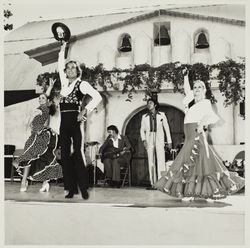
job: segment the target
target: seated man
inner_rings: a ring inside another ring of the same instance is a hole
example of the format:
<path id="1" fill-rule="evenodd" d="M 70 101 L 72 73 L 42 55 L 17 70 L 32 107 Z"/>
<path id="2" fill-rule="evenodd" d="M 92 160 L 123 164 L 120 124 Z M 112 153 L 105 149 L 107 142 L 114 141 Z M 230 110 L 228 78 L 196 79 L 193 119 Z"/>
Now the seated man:
<path id="1" fill-rule="evenodd" d="M 120 187 L 120 166 L 126 164 L 124 165 L 129 165 L 129 164 L 131 157 L 131 151 L 130 153 L 131 146 L 129 141 L 127 137 L 125 136 L 120 135 L 117 127 L 113 125 L 111 125 L 107 127 L 107 131 L 109 135 L 106 139 L 103 145 L 100 147 L 99 152 L 101 155 L 101 161 L 103 161 L 105 174 L 109 185 L 114 186 L 118 188 Z"/>

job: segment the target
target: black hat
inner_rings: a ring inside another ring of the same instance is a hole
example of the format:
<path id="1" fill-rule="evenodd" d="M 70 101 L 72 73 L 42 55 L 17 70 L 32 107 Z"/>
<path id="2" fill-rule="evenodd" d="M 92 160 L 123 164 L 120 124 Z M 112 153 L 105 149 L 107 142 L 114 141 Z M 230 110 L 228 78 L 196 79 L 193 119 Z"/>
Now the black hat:
<path id="1" fill-rule="evenodd" d="M 65 24 L 58 22 L 57 22 L 53 24 L 51 29 L 52 29 L 53 34 L 56 40 L 60 41 L 65 40 L 63 41 L 68 42 L 71 36 L 71 34 L 70 30 Z M 63 37 L 59 37 L 58 34 L 57 29 L 58 27 L 62 28 L 64 32 L 64 36 Z"/>

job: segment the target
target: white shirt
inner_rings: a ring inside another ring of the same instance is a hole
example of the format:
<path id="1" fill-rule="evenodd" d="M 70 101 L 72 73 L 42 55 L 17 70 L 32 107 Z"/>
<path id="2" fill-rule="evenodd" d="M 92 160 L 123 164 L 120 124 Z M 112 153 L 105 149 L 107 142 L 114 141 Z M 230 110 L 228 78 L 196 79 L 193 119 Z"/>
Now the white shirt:
<path id="1" fill-rule="evenodd" d="M 92 98 L 89 102 L 85 107 L 89 113 L 90 112 L 102 101 L 102 98 L 99 92 L 95 89 L 86 81 L 82 81 L 79 77 L 76 79 L 69 85 L 69 81 L 66 77 L 65 73 L 64 72 L 65 63 L 64 62 L 64 51 L 60 51 L 62 52 L 59 52 L 58 66 L 61 83 L 62 88 L 60 94 L 66 97 L 68 95 L 73 91 L 75 84 L 78 80 L 81 80 L 81 83 L 79 87 L 81 92 L 84 94 L 88 94 Z"/>
<path id="2" fill-rule="evenodd" d="M 121 141 L 121 137 L 119 133 L 118 136 L 116 140 L 112 138 L 111 139 L 113 142 L 113 146 L 116 148 L 118 148 L 118 140 L 120 139 Z"/>
<path id="3" fill-rule="evenodd" d="M 214 112 L 212 108 L 212 106 L 210 100 L 206 99 L 204 99 L 196 103 L 190 108 L 188 110 L 185 116 L 184 123 L 194 123 L 194 122 L 198 123 L 202 120 L 205 126 L 206 125 L 211 124 L 217 122 L 219 118 Z"/>
<path id="4" fill-rule="evenodd" d="M 212 106 L 210 100 L 206 99 L 204 99 L 196 103 L 188 109 L 188 104 L 193 100 L 194 100 L 193 90 L 191 90 L 190 85 L 188 80 L 188 76 L 184 76 L 184 90 L 186 95 L 184 99 L 183 98 L 183 103 L 185 106 L 185 114 L 184 124 L 187 123 L 198 123 L 202 121 L 204 125 L 207 125 L 212 124 L 218 121 L 220 119 L 219 118 L 215 113 L 212 108 Z"/>

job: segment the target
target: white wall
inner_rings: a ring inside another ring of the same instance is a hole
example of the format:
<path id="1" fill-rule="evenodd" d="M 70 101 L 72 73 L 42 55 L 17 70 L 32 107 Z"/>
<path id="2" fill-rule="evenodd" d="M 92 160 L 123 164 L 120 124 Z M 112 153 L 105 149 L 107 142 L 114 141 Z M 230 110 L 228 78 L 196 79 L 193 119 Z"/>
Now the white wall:
<path id="1" fill-rule="evenodd" d="M 226 160 L 230 162 L 233 162 L 234 158 L 239 152 L 244 151 L 245 151 L 245 146 L 243 145 L 213 145 L 213 147 L 216 152 L 220 157 L 221 159 L 225 161 Z"/>
<path id="2" fill-rule="evenodd" d="M 73 58 L 85 63 L 88 66 L 96 66 L 98 63 L 98 54 L 103 47 L 108 46 L 112 48 L 117 52 L 118 38 L 123 33 L 130 33 L 132 40 L 132 47 L 135 38 L 138 38 L 138 31 L 151 39 L 153 44 L 153 22 L 165 22 L 167 21 L 171 23 L 171 29 L 170 36 L 173 35 L 178 34 L 179 31 L 184 29 L 191 41 L 190 44 L 190 52 L 194 53 L 193 36 L 196 31 L 201 28 L 205 28 L 209 32 L 210 50 L 214 50 L 213 46 L 216 46 L 218 39 L 223 38 L 231 45 L 231 55 L 234 60 L 239 56 L 245 56 L 245 27 L 201 20 L 195 20 L 184 18 L 165 16 L 157 17 L 151 19 L 117 28 L 83 40 L 79 40 L 74 43 L 69 56 Z M 152 60 L 153 58 L 153 46 L 152 44 L 151 50 Z"/>
<path id="3" fill-rule="evenodd" d="M 96 115 L 95 119 L 89 116 L 87 140 L 91 140 L 92 141 L 96 140 L 102 143 L 107 135 L 106 128 L 110 125 L 116 125 L 121 133 L 124 134 L 126 126 L 131 118 L 141 110 L 146 107 L 146 102 L 142 100 L 146 94 L 142 91 L 138 91 L 138 93 L 134 94 L 133 98 L 131 102 L 126 101 L 127 97 L 127 94 L 122 94 L 119 92 L 110 92 L 113 96 L 108 98 L 108 102 L 106 106 L 106 118 L 103 109 L 99 111 L 94 115 Z M 171 92 L 166 90 L 158 95 L 158 100 L 160 104 L 165 104 L 174 106 L 183 111 L 184 111 L 183 105 L 182 103 L 183 95 L 178 93 L 169 93 Z"/>
<path id="4" fill-rule="evenodd" d="M 108 102 L 106 108 L 106 112 L 101 108 L 98 112 L 94 114 L 96 117 L 89 116 L 88 127 L 87 141 L 92 141 L 96 140 L 101 143 L 102 143 L 107 135 L 106 130 L 107 126 L 112 124 L 117 126 L 120 132 L 124 134 L 126 126 L 131 118 L 146 106 L 146 102 L 143 101 L 144 95 L 144 91 L 138 91 L 138 93 L 134 95 L 131 102 L 126 101 L 127 97 L 127 94 L 121 94 L 121 92 L 114 91 L 110 92 L 113 96 L 108 98 Z M 232 106 L 224 107 L 223 103 L 224 99 L 220 97 L 220 93 L 216 90 L 214 93 L 218 102 L 212 106 L 220 118 L 220 119 L 216 124 L 211 126 L 211 138 L 214 145 L 234 145 L 239 144 L 244 141 L 244 122 L 241 117 L 237 117 L 234 122 L 235 111 Z M 184 112 L 184 107 L 182 103 L 184 95 L 179 93 L 174 93 L 170 90 L 163 90 L 158 96 L 158 100 L 160 104 L 166 104 L 175 107 Z"/>
<path id="5" fill-rule="evenodd" d="M 133 100 L 130 102 L 126 101 L 127 97 L 127 94 L 121 94 L 121 92 L 113 92 L 112 97 L 108 98 L 107 111 L 108 114 L 106 118 L 106 127 L 112 124 L 117 126 L 120 132 L 122 132 L 124 128 L 124 122 L 125 124 L 127 118 L 135 111 L 144 107 L 145 105 L 145 101 L 143 101 L 144 95 L 143 91 L 138 93 L 139 94 L 134 95 Z"/>
<path id="6" fill-rule="evenodd" d="M 123 33 L 130 33 L 132 40 L 132 49 L 133 49 L 135 38 L 138 38 L 138 33 L 142 34 L 153 42 L 153 22 L 171 22 L 171 31 L 170 35 L 178 34 L 179 31 L 184 29 L 190 42 L 188 50 L 190 50 L 190 58 L 194 50 L 193 41 L 193 36 L 196 31 L 201 28 L 205 28 L 209 32 L 210 51 L 214 52 L 216 50 L 212 47 L 216 45 L 216 41 L 222 37 L 230 44 L 232 58 L 235 59 L 239 56 L 245 56 L 245 27 L 238 26 L 208 21 L 166 16 L 162 16 L 135 23 L 102 33 L 98 35 L 71 43 L 71 48 L 68 55 L 68 59 L 74 59 L 85 63 L 87 67 L 95 66 L 99 63 L 98 58 L 103 48 L 108 47 L 114 50 L 114 60 L 117 55 L 118 38 Z M 134 96 L 132 102 L 125 102 L 127 95 L 120 92 L 112 92 L 112 97 L 108 98 L 106 111 L 103 106 L 98 106 L 98 113 L 92 113 L 88 120 L 86 141 L 91 141 L 95 140 L 101 142 L 105 136 L 106 127 L 111 124 L 117 125 L 120 131 L 124 130 L 124 125 L 133 114 L 146 104 L 142 101 L 144 93 L 140 92 Z M 228 145 L 233 144 L 238 144 L 244 140 L 244 121 L 238 117 L 238 108 L 234 108 L 230 106 L 226 108 L 222 105 L 224 100 L 218 90 L 215 90 L 215 96 L 218 101 L 216 107 L 221 118 L 220 122 L 216 124 L 211 133 L 214 144 Z M 5 108 L 5 143 L 15 144 L 19 147 L 22 148 L 27 137 L 27 133 L 25 130 L 25 122 L 27 119 L 27 113 L 35 107 L 30 101 L 10 106 Z M 159 96 L 160 103 L 170 104 L 180 109 L 184 109 L 181 102 L 182 96 L 179 94 L 168 94 L 164 91 Z M 153 61 L 153 46 L 151 46 L 151 56 L 146 56 Z M 213 53 L 211 55 L 213 60 Z"/>
<path id="7" fill-rule="evenodd" d="M 121 91 L 108 91 L 111 95 L 107 100 L 106 108 L 103 101 L 88 117 L 87 126 L 85 137 L 85 142 L 94 141 L 102 143 L 107 135 L 106 130 L 107 126 L 112 124 L 117 126 L 122 134 L 125 130 L 126 126 L 132 117 L 146 106 L 146 102 L 142 100 L 145 96 L 143 91 L 138 91 L 138 93 L 133 95 L 133 98 L 131 102 L 126 101 L 127 97 L 127 94 L 122 94 Z M 242 142 L 245 142 L 244 136 L 245 134 L 245 121 L 239 115 L 239 106 L 229 106 L 225 108 L 223 102 L 224 100 L 221 96 L 218 90 L 213 92 L 218 102 L 212 106 L 220 118 L 220 119 L 214 126 L 213 124 L 210 134 L 214 145 L 238 145 Z M 29 115 L 38 104 L 38 98 L 10 106 L 5 108 L 5 144 L 14 144 L 19 148 L 23 148 L 24 144 L 30 133 L 30 129 L 27 129 L 27 124 Z M 158 100 L 160 104 L 166 104 L 175 107 L 184 112 L 184 107 L 182 103 L 184 95 L 179 93 L 174 93 L 170 90 L 163 90 L 158 96 Z"/>
<path id="8" fill-rule="evenodd" d="M 5 116 L 4 121 L 4 127 L 5 133 L 4 131 L 5 138 L 4 143 L 7 144 L 11 144 L 15 145 L 17 149 L 23 149 L 25 143 L 27 139 L 30 135 L 30 129 L 28 126 L 28 122 L 30 114 L 32 113 L 35 108 L 39 106 L 38 99 L 39 98 L 37 98 L 17 104 L 12 105 L 4 108 L 4 112 Z"/>
<path id="9" fill-rule="evenodd" d="M 87 121 L 87 125 L 85 137 L 85 141 L 88 142 L 92 141 L 96 141 L 100 143 L 104 140 L 106 120 L 106 111 L 104 107 L 103 102 L 101 102 L 96 109 L 91 112 L 88 116 Z"/>

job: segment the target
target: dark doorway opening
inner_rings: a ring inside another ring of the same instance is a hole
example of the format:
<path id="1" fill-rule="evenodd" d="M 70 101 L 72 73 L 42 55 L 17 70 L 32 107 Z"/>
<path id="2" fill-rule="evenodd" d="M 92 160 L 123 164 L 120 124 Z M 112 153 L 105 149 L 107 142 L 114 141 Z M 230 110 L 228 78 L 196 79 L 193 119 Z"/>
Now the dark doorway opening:
<path id="1" fill-rule="evenodd" d="M 125 134 L 129 139 L 134 150 L 131 166 L 131 176 L 133 186 L 147 186 L 149 183 L 148 175 L 147 154 L 140 137 L 140 131 L 141 121 L 142 115 L 146 113 L 147 109 L 145 108 L 134 115 L 129 121 L 126 127 Z M 180 110 L 172 106 L 164 105 L 165 106 L 160 106 L 159 111 L 164 112 L 167 117 L 170 129 L 173 144 L 173 148 L 174 148 L 183 141 L 184 133 L 184 113 Z"/>

